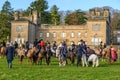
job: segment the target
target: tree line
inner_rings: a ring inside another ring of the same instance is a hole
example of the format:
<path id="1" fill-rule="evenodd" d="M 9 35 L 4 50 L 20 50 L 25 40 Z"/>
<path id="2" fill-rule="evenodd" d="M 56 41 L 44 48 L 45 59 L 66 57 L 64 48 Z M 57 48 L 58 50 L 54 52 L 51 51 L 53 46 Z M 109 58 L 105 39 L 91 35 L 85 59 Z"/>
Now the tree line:
<path id="1" fill-rule="evenodd" d="M 45 0 L 36 0 L 34 1 L 30 4 L 26 10 L 21 10 L 22 16 L 29 16 L 31 12 L 31 11 L 35 10 L 39 13 L 40 19 L 40 23 L 42 24 L 46 24 L 61 25 L 61 24 L 68 25 L 78 25 L 85 24 L 87 20 L 87 17 L 86 16 L 89 11 L 83 11 L 79 9 L 74 11 L 69 10 L 65 11 L 59 11 L 59 7 L 58 9 L 57 5 L 53 5 L 50 9 L 51 10 L 48 10 L 49 6 L 48 8 L 48 2 Z M 13 19 L 14 21 L 14 12 L 15 10 L 11 7 L 11 3 L 7 0 L 6 0 L 2 7 L 2 10 L 0 12 L 0 38 L 1 42 L 3 40 L 7 40 L 7 36 L 10 36 L 11 22 Z M 111 14 L 111 25 L 110 23 L 112 31 L 117 28 L 118 29 L 120 29 L 120 10 L 117 10 L 107 6 L 105 7 L 101 7 L 104 8 L 108 8 L 110 10 Z"/>

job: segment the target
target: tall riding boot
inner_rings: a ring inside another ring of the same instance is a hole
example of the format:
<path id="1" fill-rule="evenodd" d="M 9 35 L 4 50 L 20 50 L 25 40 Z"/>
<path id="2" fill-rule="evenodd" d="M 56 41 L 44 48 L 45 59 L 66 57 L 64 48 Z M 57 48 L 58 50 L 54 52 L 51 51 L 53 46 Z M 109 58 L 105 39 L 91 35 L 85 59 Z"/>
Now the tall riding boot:
<path id="1" fill-rule="evenodd" d="M 9 63 L 8 66 L 10 68 L 12 68 L 12 63 Z"/>

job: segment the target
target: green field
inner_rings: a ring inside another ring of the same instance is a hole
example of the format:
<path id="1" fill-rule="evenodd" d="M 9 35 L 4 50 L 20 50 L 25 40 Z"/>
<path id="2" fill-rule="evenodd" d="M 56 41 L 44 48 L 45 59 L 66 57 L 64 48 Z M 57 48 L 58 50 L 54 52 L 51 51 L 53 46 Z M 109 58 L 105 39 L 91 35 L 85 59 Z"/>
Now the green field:
<path id="1" fill-rule="evenodd" d="M 5 57 L 4 59 L 0 59 L 0 80 L 120 80 L 120 63 L 118 62 L 114 63 L 116 64 L 109 65 L 106 63 L 104 63 L 100 61 L 100 66 L 96 68 L 90 67 L 76 67 L 76 62 L 75 65 L 70 65 L 70 62 L 67 66 L 63 67 L 59 67 L 58 64 L 58 62 L 56 58 L 52 58 L 50 65 L 48 67 L 45 63 L 45 60 L 43 60 L 43 64 L 41 65 L 32 65 L 28 64 L 26 59 L 24 59 L 24 61 L 22 65 L 21 66 L 18 62 L 18 59 L 14 59 L 13 64 L 13 68 L 11 69 L 8 68 L 7 63 Z"/>

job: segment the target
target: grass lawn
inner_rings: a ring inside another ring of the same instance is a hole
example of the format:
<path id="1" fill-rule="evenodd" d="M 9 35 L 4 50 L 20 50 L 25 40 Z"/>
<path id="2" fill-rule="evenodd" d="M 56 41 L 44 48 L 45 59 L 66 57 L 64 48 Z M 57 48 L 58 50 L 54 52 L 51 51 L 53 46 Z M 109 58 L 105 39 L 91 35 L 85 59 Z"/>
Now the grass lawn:
<path id="1" fill-rule="evenodd" d="M 70 65 L 70 63 L 68 63 L 68 65 L 64 67 L 59 67 L 58 62 L 56 58 L 52 58 L 50 65 L 48 67 L 45 63 L 45 60 L 43 60 L 43 64 L 41 65 L 32 65 L 28 64 L 26 59 L 24 59 L 23 64 L 20 65 L 17 58 L 14 59 L 13 64 L 13 68 L 11 69 L 9 69 L 7 65 L 6 58 L 2 59 L 0 59 L 0 80 L 120 80 L 120 63 L 118 62 L 114 63 L 116 64 L 108 65 L 107 63 L 103 62 L 100 61 L 100 66 L 96 68 L 90 67 L 76 67 L 76 62 L 75 65 Z"/>

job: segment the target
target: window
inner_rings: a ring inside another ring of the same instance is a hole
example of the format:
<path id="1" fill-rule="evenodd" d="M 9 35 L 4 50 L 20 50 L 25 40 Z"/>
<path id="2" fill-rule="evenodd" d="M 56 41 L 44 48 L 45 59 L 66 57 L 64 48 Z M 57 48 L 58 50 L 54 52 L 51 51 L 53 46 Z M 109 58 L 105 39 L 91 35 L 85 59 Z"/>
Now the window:
<path id="1" fill-rule="evenodd" d="M 74 37 L 74 33 L 72 31 L 71 36 L 72 37 Z"/>
<path id="2" fill-rule="evenodd" d="M 64 33 L 61 33 L 61 37 L 65 38 L 66 37 L 66 33 L 62 32 Z"/>
<path id="3" fill-rule="evenodd" d="M 50 35 L 49 33 L 46 33 L 46 36 L 47 38 L 51 36 Z"/>
<path id="4" fill-rule="evenodd" d="M 53 36 L 55 39 L 56 35 L 56 34 L 57 33 L 53 32 Z"/>
<path id="5" fill-rule="evenodd" d="M 97 14 L 95 15 L 100 16 L 100 12 L 99 11 L 95 13 Z"/>
<path id="6" fill-rule="evenodd" d="M 119 44 L 120 40 L 120 37 L 117 37 L 117 41 Z"/>
<path id="7" fill-rule="evenodd" d="M 93 38 L 91 40 L 92 45 L 100 45 L 98 44 L 102 41 L 101 38 L 100 39 L 96 33 Z"/>
<path id="8" fill-rule="evenodd" d="M 98 31 L 99 29 L 100 31 L 100 24 L 95 24 L 93 25 L 92 26 L 92 30 Z"/>
<path id="9" fill-rule="evenodd" d="M 78 33 L 78 37 L 81 37 L 81 33 L 79 31 Z"/>
<path id="10" fill-rule="evenodd" d="M 42 38 L 43 37 L 43 33 L 41 31 L 40 33 L 40 38 Z"/>
<path id="11" fill-rule="evenodd" d="M 23 26 L 17 26 L 16 29 L 17 32 L 22 32 L 23 30 Z"/>

